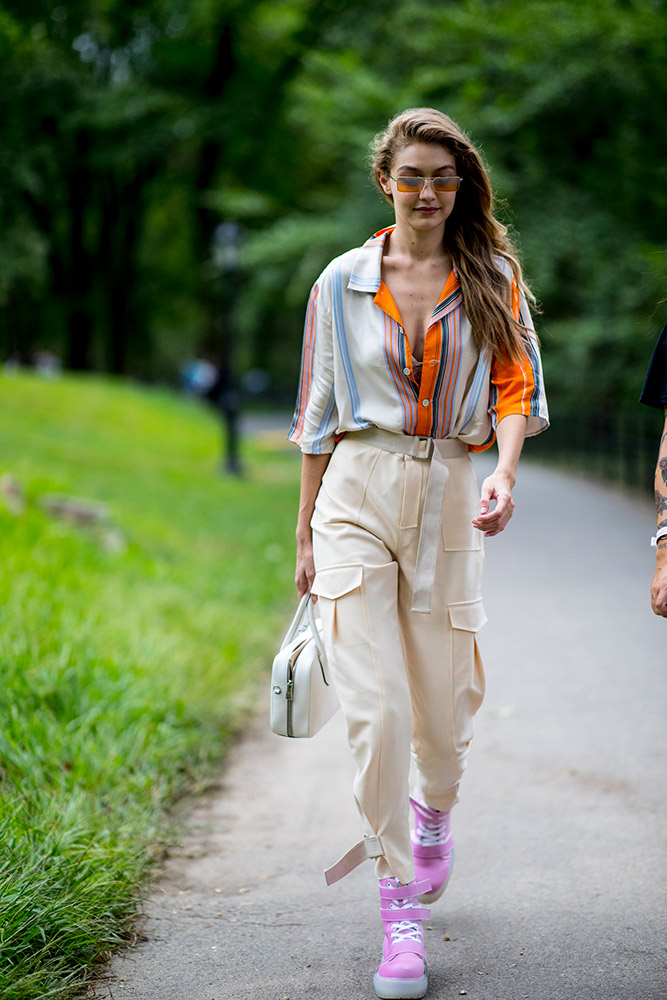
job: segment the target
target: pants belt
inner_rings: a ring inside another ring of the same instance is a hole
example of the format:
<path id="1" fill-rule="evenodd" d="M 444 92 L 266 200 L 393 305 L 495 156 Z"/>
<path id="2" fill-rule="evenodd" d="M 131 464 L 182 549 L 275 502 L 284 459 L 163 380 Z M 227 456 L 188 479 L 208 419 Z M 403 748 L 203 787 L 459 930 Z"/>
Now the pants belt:
<path id="1" fill-rule="evenodd" d="M 392 432 L 376 427 L 350 433 L 345 436 L 394 453 L 406 455 L 417 461 L 426 461 L 430 463 L 430 467 L 422 513 L 414 580 L 411 611 L 430 614 L 443 508 L 449 472 L 445 459 L 464 458 L 470 453 L 467 445 L 457 439 L 444 439 L 424 438 Z"/>

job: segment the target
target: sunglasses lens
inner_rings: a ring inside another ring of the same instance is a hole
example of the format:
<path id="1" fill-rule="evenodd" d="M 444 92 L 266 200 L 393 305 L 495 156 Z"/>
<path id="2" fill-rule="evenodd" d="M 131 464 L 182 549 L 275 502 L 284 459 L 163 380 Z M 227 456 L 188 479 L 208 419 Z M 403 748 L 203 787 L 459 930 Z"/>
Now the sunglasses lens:
<path id="1" fill-rule="evenodd" d="M 419 177 L 400 177 L 396 180 L 398 191 L 409 192 L 413 192 L 420 191 L 423 185 L 423 178 Z"/>
<path id="2" fill-rule="evenodd" d="M 396 178 L 397 187 L 399 191 L 412 193 L 421 191 L 424 185 L 424 178 L 417 176 L 407 176 Z M 443 192 L 458 191 L 460 184 L 460 178 L 449 176 L 444 177 L 436 177 L 431 180 L 433 188 L 436 192 Z"/>
<path id="3" fill-rule="evenodd" d="M 433 184 L 435 191 L 442 192 L 458 191 L 460 181 L 458 177 L 438 177 L 433 179 Z"/>

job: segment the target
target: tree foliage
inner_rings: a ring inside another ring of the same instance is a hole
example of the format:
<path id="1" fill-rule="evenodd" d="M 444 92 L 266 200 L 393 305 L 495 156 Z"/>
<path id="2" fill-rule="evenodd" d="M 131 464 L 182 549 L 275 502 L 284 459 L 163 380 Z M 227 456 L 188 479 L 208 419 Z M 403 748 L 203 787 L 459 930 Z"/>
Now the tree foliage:
<path id="1" fill-rule="evenodd" d="M 553 395 L 569 406 L 609 407 L 636 396 L 638 378 L 663 314 L 667 220 L 667 133 L 661 123 L 667 88 L 667 12 L 661 0 L 452 0 L 444 5 L 402 0 L 392 5 L 325 0 L 54 0 L 0 0 L 0 290 L 3 351 L 26 357 L 40 346 L 55 349 L 69 366 L 171 378 L 180 358 L 197 351 L 215 354 L 226 290 L 211 260 L 211 240 L 219 221 L 234 219 L 244 227 L 243 271 L 235 311 L 239 366 L 267 368 L 277 383 L 294 383 L 304 298 L 325 262 L 391 220 L 367 177 L 367 142 L 396 110 L 422 104 L 440 107 L 461 123 L 481 146 L 490 166 L 502 217 L 518 234 L 528 277 L 543 305 L 542 335 Z"/>

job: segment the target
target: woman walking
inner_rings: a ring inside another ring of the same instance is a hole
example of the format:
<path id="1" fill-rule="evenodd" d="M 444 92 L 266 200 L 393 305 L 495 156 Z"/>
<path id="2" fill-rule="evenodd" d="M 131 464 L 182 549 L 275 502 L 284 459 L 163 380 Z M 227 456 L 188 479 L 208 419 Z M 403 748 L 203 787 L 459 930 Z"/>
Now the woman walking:
<path id="1" fill-rule="evenodd" d="M 325 644 L 357 769 L 354 792 L 364 827 L 364 838 L 325 874 L 331 884 L 366 858 L 375 858 L 384 928 L 383 955 L 373 981 L 378 998 L 424 997 L 428 985 L 422 922 L 429 914 L 422 904 L 438 900 L 450 875 L 453 845 L 450 821 L 472 733 L 472 719 L 482 700 L 485 679 L 475 637 L 485 620 L 481 597 L 482 539 L 502 532 L 513 513 L 512 491 L 524 436 L 538 433 L 548 425 L 539 354 L 519 265 L 493 212 L 491 190 L 482 159 L 464 132 L 448 117 L 435 109 L 411 109 L 396 116 L 374 142 L 373 176 L 383 196 L 393 204 L 396 223 L 330 263 L 314 285 L 307 310 L 299 394 L 290 437 L 303 451 L 295 581 L 300 594 L 310 590 L 319 600 Z M 489 448 L 497 440 L 499 461 L 479 493 L 469 453 Z M 415 762 L 416 785 L 409 794 L 410 756 Z M 410 834 L 410 804 L 416 825 Z"/>

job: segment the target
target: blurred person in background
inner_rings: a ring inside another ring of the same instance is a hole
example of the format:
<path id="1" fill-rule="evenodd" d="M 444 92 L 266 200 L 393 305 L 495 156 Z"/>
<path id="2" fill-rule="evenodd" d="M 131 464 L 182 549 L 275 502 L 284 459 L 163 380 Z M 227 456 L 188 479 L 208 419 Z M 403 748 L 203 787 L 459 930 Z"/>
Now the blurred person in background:
<path id="1" fill-rule="evenodd" d="M 657 530 L 655 538 L 656 550 L 656 567 L 650 591 L 652 609 L 656 615 L 667 617 L 667 323 L 659 337 L 651 360 L 640 399 L 644 404 L 664 410 L 665 420 L 659 448 L 655 474 L 655 499 L 657 519 Z"/>
<path id="2" fill-rule="evenodd" d="M 300 595 L 310 590 L 320 607 L 324 640 L 357 768 L 354 790 L 365 837 L 325 874 L 330 885 L 368 857 L 375 859 L 384 929 L 383 956 L 373 982 L 380 998 L 423 997 L 427 986 L 423 904 L 437 900 L 451 872 L 453 844 L 450 822 L 472 733 L 472 718 L 483 698 L 484 674 L 475 635 L 486 620 L 481 599 L 482 539 L 502 532 L 512 516 L 517 464 L 525 436 L 540 433 L 548 424 L 540 358 L 519 263 L 492 208 L 492 195 L 485 165 L 467 135 L 449 117 L 434 109 L 411 109 L 395 117 L 373 143 L 373 180 L 395 211 L 395 223 L 330 263 L 313 286 L 307 310 L 299 392 L 289 438 L 303 450 L 295 580 Z M 488 449 L 497 439 L 499 460 L 479 491 L 469 452 Z M 409 794 L 410 753 L 416 765 L 416 785 Z M 409 807 L 414 810 L 415 828 L 410 834 Z"/>

